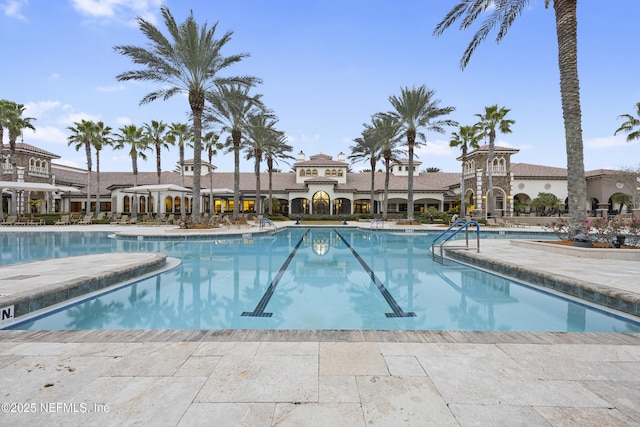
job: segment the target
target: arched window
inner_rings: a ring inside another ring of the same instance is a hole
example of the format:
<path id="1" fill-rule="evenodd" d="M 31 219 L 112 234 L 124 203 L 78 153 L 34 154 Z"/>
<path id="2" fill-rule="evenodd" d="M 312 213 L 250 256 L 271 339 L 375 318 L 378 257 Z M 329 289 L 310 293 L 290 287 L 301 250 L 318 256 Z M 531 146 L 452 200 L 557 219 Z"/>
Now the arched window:
<path id="1" fill-rule="evenodd" d="M 312 176 L 316 177 L 317 175 L 318 177 L 318 173 L 317 169 L 313 169 L 312 172 Z"/>
<path id="2" fill-rule="evenodd" d="M 305 175 L 305 171 L 304 169 L 300 169 L 299 174 L 299 176 L 304 177 Z"/>
<path id="3" fill-rule="evenodd" d="M 343 170 L 341 169 L 340 168 L 337 172 L 337 176 L 340 177 L 344 176 L 343 175 Z"/>
<path id="4" fill-rule="evenodd" d="M 325 169 L 325 174 L 323 174 L 327 177 L 331 176 L 331 170 L 329 169 Z"/>
<path id="5" fill-rule="evenodd" d="M 323 191 L 319 191 L 313 195 L 312 204 L 312 210 L 313 214 L 330 214 L 330 200 L 329 195 Z"/>
<path id="6" fill-rule="evenodd" d="M 337 172 L 334 168 L 331 172 L 331 176 L 337 176 Z"/>

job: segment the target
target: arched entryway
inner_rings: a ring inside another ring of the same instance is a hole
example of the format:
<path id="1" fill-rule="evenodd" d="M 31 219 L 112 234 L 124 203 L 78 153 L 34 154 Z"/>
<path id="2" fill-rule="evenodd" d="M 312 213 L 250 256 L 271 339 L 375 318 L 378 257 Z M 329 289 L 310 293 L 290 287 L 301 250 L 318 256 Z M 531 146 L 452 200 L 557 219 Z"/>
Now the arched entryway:
<path id="1" fill-rule="evenodd" d="M 312 210 L 313 214 L 326 215 L 330 214 L 330 198 L 328 194 L 324 191 L 318 191 L 313 195 L 312 202 Z"/>

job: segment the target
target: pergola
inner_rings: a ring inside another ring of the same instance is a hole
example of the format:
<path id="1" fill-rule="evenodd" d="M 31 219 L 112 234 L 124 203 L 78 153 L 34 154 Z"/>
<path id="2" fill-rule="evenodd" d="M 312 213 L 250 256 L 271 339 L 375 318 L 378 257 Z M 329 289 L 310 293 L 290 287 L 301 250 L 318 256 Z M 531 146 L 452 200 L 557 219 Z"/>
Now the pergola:
<path id="1" fill-rule="evenodd" d="M 57 192 L 81 192 L 76 187 L 58 186 L 46 183 L 28 182 L 0 181 L 0 195 L 5 189 L 20 193 L 25 192 L 44 192 L 50 195 Z M 17 212 L 18 215 L 25 212 Z"/>

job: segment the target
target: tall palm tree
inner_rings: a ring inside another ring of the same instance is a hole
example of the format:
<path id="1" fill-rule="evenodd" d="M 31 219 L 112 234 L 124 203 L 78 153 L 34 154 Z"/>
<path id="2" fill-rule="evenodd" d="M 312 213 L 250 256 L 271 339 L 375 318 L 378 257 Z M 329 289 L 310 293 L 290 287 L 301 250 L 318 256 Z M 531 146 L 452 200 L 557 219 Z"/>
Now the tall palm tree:
<path id="1" fill-rule="evenodd" d="M 356 144 L 350 147 L 351 152 L 352 154 L 348 157 L 353 163 L 361 161 L 369 161 L 370 171 L 370 214 L 374 214 L 375 192 L 375 182 L 376 166 L 381 154 L 380 151 L 381 146 L 380 141 L 372 130 L 366 128 L 361 132 L 361 137 L 356 138 L 353 140 Z"/>
<path id="2" fill-rule="evenodd" d="M 207 122 L 220 124 L 223 131 L 230 133 L 231 137 L 231 149 L 234 154 L 234 196 L 233 219 L 238 219 L 239 215 L 239 207 L 240 203 L 239 190 L 240 171 L 239 164 L 243 130 L 247 128 L 247 122 L 250 115 L 262 110 L 264 112 L 265 108 L 260 99 L 262 95 L 259 94 L 254 96 L 249 95 L 250 86 L 235 84 L 220 85 L 216 91 L 208 92 L 207 99 L 211 105 L 211 110 L 206 116 Z"/>
<path id="3" fill-rule="evenodd" d="M 390 96 L 389 100 L 395 110 L 389 113 L 397 118 L 401 123 L 401 128 L 406 137 L 406 144 L 408 148 L 408 195 L 407 218 L 410 224 L 413 220 L 414 211 L 413 190 L 413 167 L 414 150 L 417 144 L 416 137 L 426 142 L 425 134 L 419 130 L 423 128 L 440 133 L 444 133 L 445 126 L 455 126 L 459 124 L 452 120 L 439 118 L 455 111 L 455 107 L 439 107 L 440 99 L 434 99 L 436 92 L 423 85 L 417 88 L 415 86 L 411 88 L 407 87 L 401 88 L 401 96 Z"/>
<path id="4" fill-rule="evenodd" d="M 615 131 L 614 136 L 619 132 L 623 132 L 627 133 L 627 142 L 630 142 L 636 139 L 640 139 L 640 101 L 636 105 L 636 117 L 630 114 L 623 114 L 617 117 L 622 118 L 627 120 Z"/>
<path id="5" fill-rule="evenodd" d="M 185 146 L 191 138 L 192 134 L 187 124 L 174 122 L 169 127 L 167 134 L 167 139 L 170 144 L 177 145 L 179 150 L 179 163 L 181 182 L 181 187 L 185 186 L 184 164 L 185 158 Z M 181 202 L 181 217 L 185 217 L 185 204 Z"/>
<path id="6" fill-rule="evenodd" d="M 577 58 L 577 0 L 553 0 L 553 7 L 555 12 L 561 99 L 565 131 L 568 180 L 568 194 L 570 223 L 569 238 L 585 230 L 587 192 L 584 165 L 584 152 L 581 122 L 581 110 Z M 516 17 L 520 16 L 529 6 L 531 0 L 500 0 L 496 1 L 476 0 L 464 0 L 455 6 L 434 29 L 434 35 L 438 36 L 460 18 L 460 29 L 468 29 L 479 15 L 490 10 L 490 14 L 482 24 L 465 51 L 460 62 L 462 70 L 466 67 L 471 56 L 477 47 L 497 25 L 499 29 L 495 42 L 500 42 L 510 28 Z M 545 0 L 545 8 L 549 7 L 551 0 Z"/>
<path id="7" fill-rule="evenodd" d="M 16 146 L 17 137 L 21 135 L 24 129 L 30 129 L 35 130 L 35 127 L 30 123 L 36 119 L 27 117 L 21 117 L 26 109 L 23 104 L 12 103 L 9 107 L 13 109 L 13 113 L 9 113 L 9 119 L 5 126 L 7 127 L 9 140 L 10 154 L 10 162 L 12 166 L 12 181 L 17 181 L 17 169 Z M 13 202 L 11 206 L 11 214 L 16 216 L 17 208 L 17 193 L 15 189 L 12 192 L 12 198 Z"/>
<path id="8" fill-rule="evenodd" d="M 0 169 L 4 160 L 4 153 L 3 155 L 4 147 L 4 130 L 8 125 L 15 115 L 15 109 L 13 106 L 14 102 L 2 99 L 0 99 Z M 0 189 L 0 219 L 4 219 L 3 204 L 3 200 L 2 189 Z M 3 174 L 0 170 L 0 176 Z"/>
<path id="9" fill-rule="evenodd" d="M 223 148 L 223 144 L 219 142 L 220 135 L 214 132 L 207 132 L 203 137 L 203 148 L 207 154 L 208 162 L 211 168 L 213 163 L 213 157 Z M 214 210 L 212 188 L 213 190 L 213 174 L 211 169 L 210 170 L 209 177 L 210 181 L 209 186 L 209 198 L 210 202 L 209 205 L 209 215 L 213 214 Z"/>
<path id="10" fill-rule="evenodd" d="M 373 133 L 380 143 L 380 156 L 383 160 L 385 168 L 385 174 L 384 193 L 382 211 L 382 216 L 386 221 L 387 215 L 389 184 L 392 165 L 399 160 L 400 156 L 406 155 L 405 151 L 397 147 L 401 137 L 401 122 L 395 117 L 382 114 L 376 114 L 372 116 L 371 123 L 364 126 Z"/>
<path id="11" fill-rule="evenodd" d="M 91 187 L 92 165 L 92 154 L 91 152 L 92 142 L 95 138 L 96 127 L 94 122 L 83 119 L 79 122 L 74 122 L 74 126 L 66 128 L 73 133 L 68 138 L 68 147 L 73 145 L 76 151 L 85 150 L 87 165 L 87 197 L 85 215 L 91 215 Z"/>
<path id="12" fill-rule="evenodd" d="M 487 164 L 489 187 L 489 208 L 487 212 L 488 217 L 494 217 L 495 204 L 493 186 L 493 169 L 494 147 L 496 136 L 496 127 L 502 134 L 511 133 L 511 127 L 516 121 L 504 118 L 511 110 L 504 107 L 500 107 L 496 104 L 485 108 L 484 114 L 476 114 L 480 121 L 475 125 L 489 138 L 489 150 Z"/>
<path id="13" fill-rule="evenodd" d="M 265 146 L 278 137 L 281 133 L 274 128 L 278 120 L 272 115 L 268 113 L 257 112 L 250 115 L 247 124 L 246 134 L 248 143 L 246 147 L 246 156 L 247 160 L 254 158 L 254 170 L 256 182 L 255 210 L 258 215 L 263 213 L 261 192 L 260 165 L 264 158 Z"/>
<path id="14" fill-rule="evenodd" d="M 100 151 L 106 146 L 110 146 L 114 143 L 111 134 L 112 128 L 106 125 L 101 121 L 95 123 L 95 133 L 91 143 L 96 152 L 96 171 L 97 189 L 96 193 L 97 198 L 96 205 L 96 214 L 100 213 L 100 206 L 101 202 L 100 197 Z"/>
<path id="15" fill-rule="evenodd" d="M 268 140 L 267 144 L 264 147 L 264 153 L 267 167 L 268 177 L 268 201 L 269 199 L 268 209 L 269 215 L 273 215 L 273 194 L 272 181 L 274 169 L 274 163 L 277 164 L 279 160 L 289 160 L 295 158 L 289 154 L 293 149 L 287 142 L 287 136 L 283 133 L 279 133 L 275 138 Z"/>
<path id="16" fill-rule="evenodd" d="M 149 149 L 149 140 L 145 136 L 144 131 L 142 127 L 138 127 L 134 124 L 119 127 L 119 133 L 116 137 L 114 148 L 117 150 L 125 148 L 128 144 L 129 148 L 129 155 L 132 162 L 133 178 L 134 176 L 133 185 L 135 188 L 138 184 L 138 157 L 145 161 L 147 158 L 145 151 Z M 135 193 L 132 198 L 131 211 L 132 218 L 136 217 L 138 212 L 137 205 L 137 201 L 138 197 Z"/>
<path id="17" fill-rule="evenodd" d="M 170 144 L 166 136 L 167 125 L 162 121 L 151 120 L 151 123 L 145 123 L 143 126 L 143 131 L 146 137 L 149 141 L 149 143 L 153 144 L 155 148 L 156 162 L 157 184 L 161 184 L 161 151 L 163 148 L 168 149 Z"/>
<path id="18" fill-rule="evenodd" d="M 167 6 L 162 6 L 161 12 L 171 40 L 166 37 L 150 22 L 140 17 L 136 18 L 140 29 L 152 44 L 150 48 L 127 45 L 115 46 L 115 51 L 130 58 L 134 63 L 142 65 L 144 69 L 125 72 L 116 76 L 119 81 L 137 80 L 157 82 L 161 85 L 159 89 L 146 95 L 139 104 L 145 104 L 160 98 L 165 100 L 178 93 L 187 93 L 193 121 L 194 166 L 192 223 L 200 223 L 200 200 L 202 117 L 205 105 L 205 94 L 217 85 L 232 82 L 247 84 L 255 84 L 258 80 L 252 77 L 243 76 L 235 77 L 219 77 L 221 71 L 245 58 L 247 54 L 224 56 L 220 52 L 231 39 L 232 32 L 228 31 L 219 39 L 215 38 L 217 23 L 209 28 L 206 22 L 202 26 L 197 23 L 192 12 L 182 24 L 178 25 Z"/>
<path id="19" fill-rule="evenodd" d="M 459 132 L 453 132 L 449 143 L 450 147 L 460 147 L 462 152 L 462 164 L 461 187 L 460 215 L 462 216 L 466 215 L 465 199 L 465 167 L 467 159 L 468 149 L 479 149 L 479 143 L 483 136 L 480 132 L 480 129 L 475 125 L 471 126 L 459 126 Z"/>

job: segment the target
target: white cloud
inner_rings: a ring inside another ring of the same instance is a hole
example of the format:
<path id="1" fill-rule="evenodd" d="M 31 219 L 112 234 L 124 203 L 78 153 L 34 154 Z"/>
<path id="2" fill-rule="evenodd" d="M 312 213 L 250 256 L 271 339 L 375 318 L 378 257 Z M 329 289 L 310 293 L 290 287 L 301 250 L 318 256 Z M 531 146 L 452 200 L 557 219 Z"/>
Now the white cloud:
<path id="1" fill-rule="evenodd" d="M 625 136 L 619 135 L 614 136 L 597 138 L 592 138 L 584 141 L 584 146 L 588 148 L 600 149 L 604 149 L 612 147 L 622 146 L 627 144 Z"/>
<path id="2" fill-rule="evenodd" d="M 123 126 L 131 124 L 133 122 L 130 118 L 121 116 L 117 117 L 116 117 L 115 121 L 118 126 Z"/>
<path id="3" fill-rule="evenodd" d="M 28 130 L 28 129 L 24 131 L 25 142 L 29 144 L 41 147 L 48 150 L 47 146 L 54 144 L 60 144 L 67 145 L 67 141 L 68 133 L 60 128 L 53 126 L 39 126 L 35 125 L 36 131 Z"/>
<path id="4" fill-rule="evenodd" d="M 72 0 L 73 7 L 80 13 L 91 18 L 99 18 L 131 23 L 135 17 L 140 16 L 153 23 L 161 5 L 163 0 Z"/>
<path id="5" fill-rule="evenodd" d="M 120 85 L 106 86 L 99 86 L 96 88 L 98 92 L 113 92 L 118 91 L 125 90 L 125 86 L 122 84 L 118 84 Z"/>
<path id="6" fill-rule="evenodd" d="M 6 16 L 22 20 L 26 20 L 25 16 L 22 14 L 21 9 L 28 4 L 28 0 L 7 0 L 4 4 L 0 4 L 0 7 Z"/>
<path id="7" fill-rule="evenodd" d="M 43 116 L 47 116 L 48 113 L 54 112 L 59 109 L 64 109 L 70 107 L 68 105 L 64 105 L 59 101 L 49 100 L 44 101 L 30 102 L 25 104 L 25 117 L 34 117 L 40 120 Z"/>

